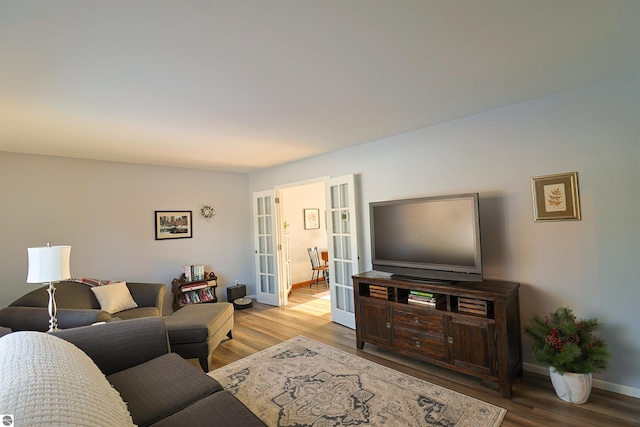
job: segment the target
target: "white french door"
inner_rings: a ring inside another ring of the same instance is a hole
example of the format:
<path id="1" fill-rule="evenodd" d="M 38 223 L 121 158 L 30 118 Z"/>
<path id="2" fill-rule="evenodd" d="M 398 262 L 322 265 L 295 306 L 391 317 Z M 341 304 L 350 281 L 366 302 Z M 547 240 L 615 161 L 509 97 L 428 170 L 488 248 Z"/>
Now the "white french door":
<path id="1" fill-rule="evenodd" d="M 357 221 L 354 179 L 353 174 L 327 180 L 326 189 L 327 228 L 329 255 L 329 269 L 331 300 L 331 309 L 332 321 L 351 328 L 355 329 L 354 301 L 352 275 L 360 272 L 358 249 L 358 225 Z"/>
<path id="2" fill-rule="evenodd" d="M 257 301 L 263 303 L 276 306 L 280 305 L 280 296 L 278 279 L 277 256 L 275 199 L 273 190 L 253 193 L 254 243 Z"/>

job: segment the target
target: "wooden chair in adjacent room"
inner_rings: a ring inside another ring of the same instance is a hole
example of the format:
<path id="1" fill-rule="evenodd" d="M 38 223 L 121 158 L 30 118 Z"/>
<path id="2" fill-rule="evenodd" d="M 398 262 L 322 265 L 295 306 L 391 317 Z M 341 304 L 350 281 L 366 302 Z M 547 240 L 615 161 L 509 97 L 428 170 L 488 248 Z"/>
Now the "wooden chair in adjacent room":
<path id="1" fill-rule="evenodd" d="M 328 288 L 329 283 L 328 266 L 322 263 L 321 264 L 319 253 L 317 247 L 312 247 L 307 249 L 311 264 L 312 268 L 312 275 L 310 283 L 310 288 L 314 282 L 318 284 L 321 275 L 325 283 L 325 287 Z"/>

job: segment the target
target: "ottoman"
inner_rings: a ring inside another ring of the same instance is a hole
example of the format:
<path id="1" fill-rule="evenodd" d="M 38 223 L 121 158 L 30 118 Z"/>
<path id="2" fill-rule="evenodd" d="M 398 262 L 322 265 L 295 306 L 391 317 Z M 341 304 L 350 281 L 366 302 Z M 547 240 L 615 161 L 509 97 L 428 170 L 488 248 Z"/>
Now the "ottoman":
<path id="1" fill-rule="evenodd" d="M 171 350 L 186 359 L 198 358 L 201 366 L 205 373 L 209 371 L 208 357 L 225 337 L 232 338 L 232 330 L 234 323 L 234 309 L 232 304 L 227 302 L 205 303 L 188 305 L 178 310 L 165 319 Z"/>

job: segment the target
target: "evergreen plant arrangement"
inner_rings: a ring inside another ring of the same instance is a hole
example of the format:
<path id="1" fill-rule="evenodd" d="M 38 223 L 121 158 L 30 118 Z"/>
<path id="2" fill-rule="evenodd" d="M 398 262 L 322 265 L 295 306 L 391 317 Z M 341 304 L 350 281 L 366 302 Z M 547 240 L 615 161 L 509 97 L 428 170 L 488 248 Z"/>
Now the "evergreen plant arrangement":
<path id="1" fill-rule="evenodd" d="M 572 403 L 581 404 L 587 401 L 591 392 L 592 382 L 592 374 L 606 369 L 610 355 L 607 344 L 594 334 L 601 326 L 597 319 L 582 320 L 577 318 L 569 307 L 560 307 L 554 312 L 542 318 L 536 315 L 530 324 L 525 327 L 525 331 L 533 340 L 533 350 L 537 363 L 544 365 L 549 367 L 551 380 L 557 395 L 563 400 Z"/>
<path id="2" fill-rule="evenodd" d="M 530 324 L 525 327 L 525 331 L 533 340 L 533 350 L 537 363 L 554 368 L 560 374 L 567 372 L 590 374 L 600 372 L 606 369 L 610 355 L 607 344 L 594 334 L 601 326 L 597 319 L 589 319 L 585 320 L 577 319 L 570 307 L 560 307 L 554 312 L 542 318 L 536 315 Z"/>

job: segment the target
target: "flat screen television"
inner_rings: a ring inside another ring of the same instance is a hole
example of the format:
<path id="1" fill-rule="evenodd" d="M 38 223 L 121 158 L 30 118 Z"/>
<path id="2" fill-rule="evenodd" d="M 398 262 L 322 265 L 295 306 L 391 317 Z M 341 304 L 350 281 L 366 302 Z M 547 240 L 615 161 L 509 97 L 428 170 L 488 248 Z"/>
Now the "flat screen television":
<path id="1" fill-rule="evenodd" d="M 462 281 L 482 282 L 482 266 L 479 209 L 479 197 L 477 193 L 374 202 L 370 202 L 371 252 L 373 269 L 390 273 L 399 278 L 437 283 L 448 283 Z"/>

